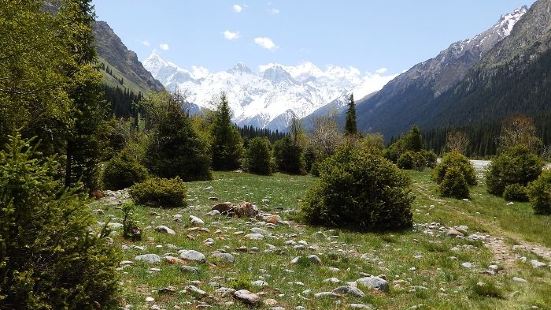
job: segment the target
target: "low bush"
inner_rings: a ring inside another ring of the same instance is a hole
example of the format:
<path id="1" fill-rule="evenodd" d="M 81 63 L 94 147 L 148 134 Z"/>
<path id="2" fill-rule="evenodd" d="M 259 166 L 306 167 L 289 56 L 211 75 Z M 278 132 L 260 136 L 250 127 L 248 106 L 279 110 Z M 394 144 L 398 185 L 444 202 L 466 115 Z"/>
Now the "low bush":
<path id="1" fill-rule="evenodd" d="M 126 152 L 123 152 L 110 160 L 105 167 L 103 174 L 103 188 L 111 190 L 119 190 L 127 188 L 146 179 L 148 175 L 148 171 L 137 159 Z"/>
<path id="2" fill-rule="evenodd" d="M 126 204 L 122 207 L 123 215 L 123 238 L 134 241 L 138 241 L 142 240 L 142 232 L 135 221 L 134 222 L 133 216 L 134 206 L 131 204 Z"/>
<path id="3" fill-rule="evenodd" d="M 442 183 L 447 172 L 450 168 L 455 167 L 461 172 L 464 178 L 468 185 L 473 186 L 477 184 L 476 172 L 474 168 L 467 157 L 458 152 L 451 152 L 444 155 L 441 162 L 435 167 L 433 174 L 433 178 L 438 185 Z"/>
<path id="4" fill-rule="evenodd" d="M 415 153 L 410 151 L 407 151 L 400 156 L 397 162 L 398 167 L 405 170 L 410 170 L 415 168 L 416 164 Z"/>
<path id="5" fill-rule="evenodd" d="M 551 215 L 551 171 L 546 171 L 542 173 L 538 179 L 529 185 L 527 190 L 528 196 L 536 214 L 540 214 Z"/>
<path id="6" fill-rule="evenodd" d="M 465 199 L 470 197 L 469 190 L 469 186 L 460 167 L 456 166 L 451 166 L 447 171 L 442 181 L 439 185 L 439 190 L 441 195 L 445 197 L 449 197 L 459 199 Z"/>
<path id="7" fill-rule="evenodd" d="M 521 202 L 525 202 L 529 200 L 526 187 L 519 184 L 512 184 L 506 186 L 503 195 L 505 200 L 512 201 Z"/>
<path id="8" fill-rule="evenodd" d="M 311 224 L 333 227 L 341 227 L 359 231 L 378 231 L 408 229 L 412 226 L 411 204 L 414 199 L 410 192 L 410 181 L 407 175 L 386 159 L 380 156 L 366 152 L 352 145 L 344 145 L 333 155 L 320 164 L 320 177 L 316 184 L 309 192 L 302 209 L 304 219 Z"/>
<path id="9" fill-rule="evenodd" d="M 138 204 L 152 207 L 167 208 L 173 208 L 184 207 L 187 205 L 185 200 L 186 198 L 187 189 L 185 183 L 178 177 L 173 179 L 151 178 L 141 183 L 136 184 L 130 188 L 130 197 Z"/>
<path id="10" fill-rule="evenodd" d="M 432 151 L 426 150 L 422 150 L 421 153 L 425 161 L 425 166 L 431 168 L 435 168 L 437 164 L 437 155 Z"/>
<path id="11" fill-rule="evenodd" d="M 502 196 L 505 190 L 508 185 L 519 184 L 523 186 L 527 186 L 531 182 L 537 179 L 541 173 L 544 165 L 542 160 L 525 146 L 517 146 L 503 152 L 493 160 L 486 174 L 486 183 L 488 188 L 488 192 L 498 196 Z"/>
<path id="12" fill-rule="evenodd" d="M 250 172 L 255 174 L 266 175 L 270 175 L 272 172 L 271 150 L 271 146 L 268 138 L 264 137 L 257 137 L 252 139 L 249 143 L 248 147 L 245 154 L 245 168 Z"/>

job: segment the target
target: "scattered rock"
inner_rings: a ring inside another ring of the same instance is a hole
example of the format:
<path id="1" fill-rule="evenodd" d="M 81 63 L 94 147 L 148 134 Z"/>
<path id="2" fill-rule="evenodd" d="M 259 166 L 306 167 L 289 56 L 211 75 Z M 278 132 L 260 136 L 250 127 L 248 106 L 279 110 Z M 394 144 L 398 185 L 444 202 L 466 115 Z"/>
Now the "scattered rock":
<path id="1" fill-rule="evenodd" d="M 190 216 L 190 221 L 193 226 L 202 226 L 206 223 L 203 220 L 195 216 L 191 215 Z"/>
<path id="2" fill-rule="evenodd" d="M 223 252 L 219 252 L 217 251 L 215 252 L 214 252 L 210 255 L 216 260 L 225 263 L 233 263 L 235 262 L 235 258 L 232 254 Z"/>
<path id="3" fill-rule="evenodd" d="M 176 235 L 175 231 L 170 228 L 166 226 L 158 226 L 154 229 L 158 232 L 161 233 L 165 233 L 171 235 Z"/>
<path id="4" fill-rule="evenodd" d="M 349 307 L 351 309 L 373 309 L 373 307 L 372 305 L 364 304 L 350 304 Z"/>
<path id="5" fill-rule="evenodd" d="M 235 298 L 244 303 L 251 305 L 255 305 L 259 303 L 260 301 L 260 297 L 256 294 L 249 292 L 251 291 L 245 290 L 234 291 L 233 295 Z"/>
<path id="6" fill-rule="evenodd" d="M 338 294 L 333 292 L 321 292 L 319 293 L 314 294 L 314 296 L 316 299 L 325 298 L 339 298 L 342 296 Z"/>
<path id="7" fill-rule="evenodd" d="M 446 232 L 447 236 L 454 237 L 464 237 L 464 234 L 456 229 L 455 228 L 451 228 Z"/>
<path id="8" fill-rule="evenodd" d="M 314 255 L 310 255 L 309 257 L 308 255 L 308 259 L 313 263 L 319 265 L 323 262 L 321 260 L 318 256 Z"/>
<path id="9" fill-rule="evenodd" d="M 139 255 L 134 258 L 135 261 L 142 261 L 151 264 L 160 263 L 161 261 L 161 259 L 159 255 L 153 254 L 145 254 L 143 255 Z"/>
<path id="10" fill-rule="evenodd" d="M 259 287 L 260 288 L 269 286 L 268 285 L 268 283 L 262 280 L 259 280 L 251 282 L 251 285 L 255 287 Z"/>
<path id="11" fill-rule="evenodd" d="M 344 295 L 350 295 L 352 296 L 361 298 L 365 296 L 365 294 L 359 289 L 355 287 L 349 286 L 342 286 L 333 290 L 332 292 L 337 294 Z"/>
<path id="12" fill-rule="evenodd" d="M 235 289 L 223 287 L 217 289 L 213 292 L 217 295 L 221 297 L 226 297 L 233 294 L 235 291 Z"/>
<path id="13" fill-rule="evenodd" d="M 547 266 L 548 265 L 544 263 L 534 259 L 530 261 L 531 264 L 533 268 L 537 269 L 542 268 Z"/>
<path id="14" fill-rule="evenodd" d="M 528 283 L 528 281 L 522 278 L 518 277 L 514 277 L 511 279 L 515 282 L 520 283 Z"/>
<path id="15" fill-rule="evenodd" d="M 282 218 L 278 215 L 269 215 L 263 220 L 267 223 L 268 223 L 276 225 L 282 222 Z"/>
<path id="16" fill-rule="evenodd" d="M 165 256 L 164 258 L 167 263 L 174 265 L 182 265 L 186 263 L 181 259 L 177 257 L 171 256 Z"/>
<path id="17" fill-rule="evenodd" d="M 251 240 L 260 240 L 264 239 L 264 235 L 257 233 L 251 233 L 246 235 L 245 234 L 245 238 L 247 238 Z"/>
<path id="18" fill-rule="evenodd" d="M 366 277 L 355 280 L 358 285 L 366 287 L 371 289 L 375 289 L 379 290 L 383 292 L 387 292 L 389 291 L 389 287 L 388 282 L 384 279 L 380 277 L 370 276 L 371 277 Z"/>
<path id="19" fill-rule="evenodd" d="M 200 268 L 189 266 L 182 266 L 180 267 L 181 271 L 188 273 L 198 274 L 200 270 L 198 269 Z"/>
<path id="20" fill-rule="evenodd" d="M 185 290 L 189 293 L 193 295 L 193 296 L 201 298 L 207 295 L 208 294 L 204 291 L 193 285 L 190 285 L 185 288 Z"/>
<path id="21" fill-rule="evenodd" d="M 473 264 L 470 262 L 465 262 L 461 263 L 461 266 L 465 268 L 469 269 L 473 268 Z"/>
<path id="22" fill-rule="evenodd" d="M 279 303 L 274 299 L 267 299 L 263 301 L 264 305 L 273 307 L 277 305 Z"/>
<path id="23" fill-rule="evenodd" d="M 189 261 L 194 261 L 203 263 L 206 262 L 206 259 L 205 255 L 197 251 L 193 250 L 181 250 L 180 252 L 179 250 L 180 257 L 181 259 Z"/>

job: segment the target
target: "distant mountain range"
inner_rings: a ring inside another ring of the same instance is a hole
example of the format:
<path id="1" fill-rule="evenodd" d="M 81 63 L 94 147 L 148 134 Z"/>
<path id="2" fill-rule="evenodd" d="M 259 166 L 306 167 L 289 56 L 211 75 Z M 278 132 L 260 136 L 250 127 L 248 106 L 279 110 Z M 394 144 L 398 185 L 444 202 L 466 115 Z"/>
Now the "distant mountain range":
<path id="1" fill-rule="evenodd" d="M 405 131 L 415 124 L 430 127 L 437 124 L 444 124 L 435 118 L 442 107 L 437 104 L 439 97 L 448 96 L 448 92 L 454 92 L 454 87 L 468 76 L 473 68 L 485 58 L 496 45 L 511 35 L 515 25 L 519 22 L 528 11 L 527 7 L 523 7 L 502 17 L 493 27 L 471 39 L 454 43 L 447 49 L 441 52 L 436 57 L 416 65 L 390 82 L 380 91 L 373 96 L 359 102 L 357 107 L 358 125 L 362 131 L 381 132 L 387 137 L 396 136 Z M 449 118 L 457 118 L 458 123 L 464 122 L 456 116 L 450 113 Z"/>
<path id="2" fill-rule="evenodd" d="M 360 96 L 365 96 L 378 90 L 394 77 L 377 74 L 362 74 L 358 69 L 329 66 L 323 70 L 311 63 L 306 63 L 296 66 L 286 66 L 278 64 L 270 64 L 262 66 L 255 72 L 241 63 L 226 71 L 210 73 L 206 68 L 194 67 L 190 70 L 184 69 L 175 64 L 165 60 L 158 54 L 154 53 L 144 62 L 144 66 L 169 90 L 178 90 L 186 94 L 188 101 L 202 108 L 214 109 L 216 105 L 216 99 L 222 91 L 226 93 L 234 115 L 234 121 L 239 125 L 250 125 L 260 128 L 268 128 L 274 130 L 284 130 L 288 127 L 290 119 L 295 115 L 300 118 L 306 117 L 325 105 L 342 101 L 351 91 Z"/>

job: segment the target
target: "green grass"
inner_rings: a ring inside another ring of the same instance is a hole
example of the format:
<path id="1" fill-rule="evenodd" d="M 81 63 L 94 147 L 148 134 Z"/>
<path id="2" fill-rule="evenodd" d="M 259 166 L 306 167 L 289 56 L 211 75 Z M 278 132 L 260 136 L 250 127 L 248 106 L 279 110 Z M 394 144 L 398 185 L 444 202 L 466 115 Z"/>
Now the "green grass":
<path id="1" fill-rule="evenodd" d="M 551 304 L 551 273 L 548 269 L 535 271 L 529 264 L 515 263 L 512 269 L 494 276 L 479 274 L 495 260 L 491 251 L 481 243 L 439 235 L 433 236 L 424 233 L 419 229 L 399 233 L 365 234 L 333 229 L 325 229 L 296 224 L 268 228 L 256 220 L 206 216 L 214 203 L 208 197 L 217 197 L 220 202 L 229 201 L 234 202 L 249 201 L 257 204 L 262 211 L 280 214 L 284 220 L 295 218 L 305 193 L 315 180 L 311 177 L 276 174 L 270 178 L 239 173 L 215 173 L 213 181 L 189 183 L 189 208 L 166 210 L 137 207 L 136 219 L 144 230 L 143 242 L 132 243 L 124 240 L 118 235 L 113 236 L 116 246 L 135 245 L 147 247 L 144 251 L 132 249 L 122 251 L 123 260 L 131 260 L 138 254 L 156 253 L 162 256 L 168 253 L 177 254 L 177 249 L 194 249 L 207 255 L 219 249 L 234 253 L 236 260 L 232 265 L 189 264 L 201 268 L 198 274 L 183 273 L 178 267 L 164 263 L 153 266 L 137 263 L 121 270 L 124 303 L 133 305 L 135 309 L 148 309 L 145 296 L 155 297 L 155 304 L 167 309 L 178 306 L 182 309 L 194 309 L 202 300 L 217 309 L 247 309 L 244 305 L 230 297 L 224 298 L 213 297 L 213 281 L 224 287 L 246 288 L 261 294 L 262 299 L 272 298 L 288 310 L 302 305 L 308 309 L 346 309 L 350 303 L 365 303 L 381 309 L 404 309 L 420 305 L 419 309 L 525 309 L 534 306 L 544 309 Z M 437 222 L 447 225 L 468 225 L 470 232 L 480 231 L 492 234 L 505 234 L 509 239 L 519 238 L 548 245 L 551 241 L 548 218 L 534 216 L 528 204 L 507 205 L 502 199 L 487 195 L 482 185 L 474 188 L 471 202 L 439 198 L 429 172 L 411 172 L 416 198 L 413 208 L 415 224 Z M 364 274 L 385 275 L 391 284 L 390 292 L 385 294 L 364 289 L 365 298 L 342 297 L 337 304 L 334 299 L 315 299 L 313 294 L 334 289 L 340 285 L 322 281 L 335 276 L 344 283 L 359 279 Z M 105 209 L 99 220 L 121 221 L 122 210 L 95 203 L 91 207 Z M 254 227 L 260 227 L 270 232 L 272 236 L 260 241 L 252 241 L 242 237 Z M 189 214 L 201 216 L 210 232 L 190 232 Z M 182 290 L 192 282 L 211 295 L 200 301 Z M 289 263 L 295 256 L 319 255 L 322 265 L 315 265 L 304 262 L 294 265 Z M 176 236 L 163 235 L 153 231 L 156 225 L 167 225 L 176 231 Z M 158 294 L 155 290 L 172 285 L 178 289 L 174 294 Z M 297 249 L 285 243 L 289 240 L 307 242 L 306 249 Z M 255 288 L 250 282 L 261 279 L 269 283 L 269 287 Z M 243 253 L 234 251 L 243 245 L 249 249 L 257 247 L 259 251 Z M 511 281 L 514 275 L 528 280 L 529 284 L 521 284 Z M 172 221 L 175 214 L 182 214 L 184 221 L 180 223 Z M 465 269 L 460 264 L 468 261 L 474 264 L 474 269 Z M 206 238 L 214 238 L 215 244 L 209 247 L 203 243 Z M 268 244 L 277 247 L 277 251 L 267 252 Z M 149 272 L 150 267 L 161 268 L 160 272 Z M 328 267 L 340 268 L 338 272 L 331 271 Z"/>

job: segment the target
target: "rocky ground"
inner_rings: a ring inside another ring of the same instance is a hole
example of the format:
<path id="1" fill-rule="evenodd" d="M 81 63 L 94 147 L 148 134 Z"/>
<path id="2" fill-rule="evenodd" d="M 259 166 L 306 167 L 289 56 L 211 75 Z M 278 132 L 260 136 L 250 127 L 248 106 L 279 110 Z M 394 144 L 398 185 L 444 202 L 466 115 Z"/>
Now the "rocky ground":
<path id="1" fill-rule="evenodd" d="M 294 221 L 301 198 L 314 179 L 307 177 L 291 177 L 287 176 L 259 177 L 235 173 L 215 175 L 215 181 L 190 183 L 190 208 L 166 210 L 137 207 L 135 216 L 144 231 L 144 240 L 130 243 L 120 237 L 122 204 L 128 201 L 127 192 L 107 192 L 107 197 L 90 205 L 102 222 L 111 222 L 113 243 L 122 249 L 120 270 L 124 302 L 126 309 L 239 309 L 253 306 L 274 309 L 422 309 L 445 308 L 463 309 L 484 308 L 523 308 L 544 309 L 551 304 L 550 249 L 544 244 L 526 241 L 521 231 L 511 231 L 501 228 L 494 218 L 474 209 L 479 203 L 487 205 L 486 197 L 469 201 L 450 201 L 437 198 L 427 173 L 414 174 L 417 199 L 414 208 L 416 226 L 410 232 L 381 234 L 361 234 L 338 230 L 309 227 Z M 224 200 L 246 209 L 226 214 L 228 209 L 220 206 Z M 546 225 L 545 219 L 535 222 L 530 218 L 531 226 Z M 242 201 L 252 201 L 257 210 L 250 204 L 238 204 Z M 506 201 L 491 201 L 506 207 Z"/>

